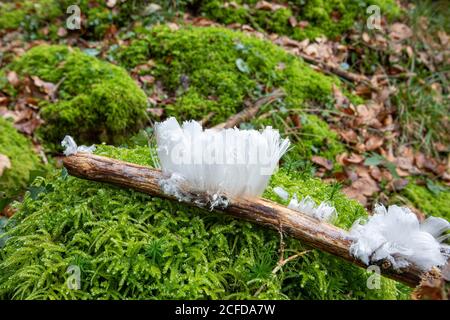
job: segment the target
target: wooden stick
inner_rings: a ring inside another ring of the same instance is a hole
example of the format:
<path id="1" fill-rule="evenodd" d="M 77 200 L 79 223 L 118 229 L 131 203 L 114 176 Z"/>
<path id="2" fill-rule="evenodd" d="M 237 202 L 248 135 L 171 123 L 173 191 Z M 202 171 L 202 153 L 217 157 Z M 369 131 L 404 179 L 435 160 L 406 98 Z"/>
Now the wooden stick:
<path id="1" fill-rule="evenodd" d="M 242 219 L 277 230 L 281 227 L 282 231 L 310 246 L 331 254 L 361 267 L 366 268 L 365 264 L 351 255 L 349 249 L 352 242 L 347 231 L 327 223 L 321 222 L 311 217 L 268 200 L 257 198 L 252 199 L 240 198 L 238 199 L 230 199 L 229 205 L 225 208 L 216 210 L 237 218 Z M 90 180 L 109 183 L 114 185 L 131 189 L 158 197 L 180 201 L 174 197 L 165 194 L 160 187 L 160 181 L 165 178 L 160 170 L 121 161 L 105 157 L 83 153 L 64 157 L 63 162 L 70 175 Z M 422 272 L 416 267 L 412 266 L 399 272 L 393 270 L 390 264 L 385 261 L 379 265 L 382 273 L 386 276 L 404 283 L 410 286 L 417 286 L 420 281 Z M 208 199 L 207 194 L 197 193 L 191 193 L 198 199 Z M 187 205 L 195 206 L 194 202 Z"/>
<path id="2" fill-rule="evenodd" d="M 270 94 L 259 99 L 251 106 L 247 107 L 237 114 L 233 115 L 224 122 L 217 125 L 212 128 L 219 129 L 232 128 L 238 125 L 243 122 L 247 121 L 251 119 L 255 116 L 262 106 L 271 103 L 277 99 L 282 97 L 286 94 L 280 89 L 276 89 Z"/>

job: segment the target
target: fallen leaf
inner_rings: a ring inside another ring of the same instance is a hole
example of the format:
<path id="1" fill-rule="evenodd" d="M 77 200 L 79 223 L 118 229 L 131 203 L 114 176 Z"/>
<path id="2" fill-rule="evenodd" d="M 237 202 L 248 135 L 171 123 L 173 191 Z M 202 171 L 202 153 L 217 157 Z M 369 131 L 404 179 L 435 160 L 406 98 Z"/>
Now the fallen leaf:
<path id="1" fill-rule="evenodd" d="M 402 23 L 395 23 L 390 26 L 390 31 L 389 35 L 391 39 L 398 41 L 401 41 L 410 38 L 413 34 L 411 29 L 406 25 Z"/>
<path id="2" fill-rule="evenodd" d="M 349 104 L 349 100 L 335 84 L 332 85 L 332 90 L 335 101 L 335 106 L 338 108 L 343 107 L 347 107 Z"/>
<path id="3" fill-rule="evenodd" d="M 155 82 L 155 78 L 153 76 L 149 75 L 143 75 L 145 76 L 140 76 L 139 79 L 142 83 L 146 84 L 150 84 L 150 85 L 154 83 Z"/>
<path id="4" fill-rule="evenodd" d="M 333 162 L 323 157 L 317 156 L 312 156 L 311 161 L 312 159 L 312 162 L 323 167 L 328 170 L 332 170 L 333 168 Z"/>
<path id="5" fill-rule="evenodd" d="M 392 191 L 397 192 L 402 190 L 408 185 L 409 181 L 408 179 L 394 179 L 388 184 L 388 188 Z"/>
<path id="6" fill-rule="evenodd" d="M 384 140 L 382 137 L 376 136 L 371 136 L 365 143 L 365 149 L 368 151 L 372 151 L 377 149 L 383 145 Z"/>
<path id="7" fill-rule="evenodd" d="M 44 122 L 38 117 L 33 117 L 33 118 L 27 121 L 19 123 L 15 123 L 14 126 L 18 131 L 27 135 L 33 135 L 34 131 Z"/>
<path id="8" fill-rule="evenodd" d="M 116 5 L 117 1 L 118 0 L 107 0 L 106 3 L 106 4 L 108 8 L 112 8 Z"/>
<path id="9" fill-rule="evenodd" d="M 295 27 L 298 23 L 295 17 L 296 16 L 292 16 L 290 17 L 289 17 L 288 21 L 291 26 L 291 27 Z"/>
<path id="10" fill-rule="evenodd" d="M 60 27 L 59 29 L 58 27 L 57 35 L 60 37 L 65 37 L 67 34 L 68 33 L 66 28 Z"/>
<path id="11" fill-rule="evenodd" d="M 53 96 L 56 90 L 57 89 L 55 84 L 48 82 L 43 81 L 43 80 L 36 76 L 31 76 L 32 79 L 35 86 L 39 88 L 42 88 L 47 95 L 51 97 Z"/>
<path id="12" fill-rule="evenodd" d="M 10 160 L 6 155 L 0 154 L 0 177 L 2 176 L 5 169 L 11 169 L 11 164 Z"/>
<path id="13" fill-rule="evenodd" d="M 346 187 L 342 189 L 342 192 L 350 198 L 358 201 L 361 205 L 366 206 L 367 204 L 367 199 L 359 190 L 352 187 Z"/>
<path id="14" fill-rule="evenodd" d="M 14 87 L 17 87 L 19 85 L 20 81 L 16 72 L 14 71 L 9 71 L 7 74 L 7 79 L 10 84 Z"/>
<path id="15" fill-rule="evenodd" d="M 379 191 L 380 190 L 377 183 L 372 178 L 368 177 L 365 177 L 358 179 L 352 183 L 351 187 L 357 190 L 365 196 L 370 196 Z"/>
<path id="16" fill-rule="evenodd" d="M 285 7 L 284 6 L 274 3 L 266 1 L 260 1 L 255 5 L 255 9 L 260 10 L 266 10 L 275 11 Z"/>
<path id="17" fill-rule="evenodd" d="M 152 115 L 157 117 L 161 117 L 164 113 L 164 109 L 162 108 L 148 108 L 147 111 L 148 112 Z"/>
<path id="18" fill-rule="evenodd" d="M 379 182 L 383 181 L 382 180 L 382 176 L 381 171 L 377 166 L 372 166 L 369 168 L 369 172 L 372 178 Z"/>
<path id="19" fill-rule="evenodd" d="M 344 161 L 346 163 L 358 164 L 364 161 L 364 157 L 358 154 L 354 153 L 352 153 L 349 157 L 345 158 Z"/>

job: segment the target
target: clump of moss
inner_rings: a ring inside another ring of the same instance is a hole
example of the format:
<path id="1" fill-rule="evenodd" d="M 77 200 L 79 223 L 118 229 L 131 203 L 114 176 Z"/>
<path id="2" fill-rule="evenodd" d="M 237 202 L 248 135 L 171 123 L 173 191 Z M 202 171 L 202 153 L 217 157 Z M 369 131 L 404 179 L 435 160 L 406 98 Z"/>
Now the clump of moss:
<path id="1" fill-rule="evenodd" d="M 0 3 L 0 30 L 14 30 L 20 28 L 26 38 L 36 39 L 34 38 L 59 39 L 57 33 L 59 28 L 66 28 L 66 22 L 76 11 L 66 12 L 70 6 L 76 5 L 81 13 L 80 30 L 76 31 L 80 37 L 99 39 L 103 38 L 111 28 L 115 29 L 129 26 L 136 21 L 146 25 L 160 22 L 174 17 L 180 10 L 184 10 L 189 4 L 189 0 L 172 2 L 157 0 L 150 2 L 141 0 L 125 1 L 118 1 L 112 8 L 107 6 L 107 1 L 101 0 L 13 0 L 6 3 Z M 148 9 L 151 4 L 161 6 L 154 12 Z"/>
<path id="2" fill-rule="evenodd" d="M 30 179 L 30 174 L 33 170 L 37 171 L 42 169 L 40 161 L 36 153 L 32 150 L 31 143 L 23 136 L 19 134 L 10 122 L 1 117 L 0 118 L 0 154 L 8 157 L 11 163 L 11 169 L 6 169 L 0 177 L 0 206 L 1 204 L 1 200 L 7 198 L 12 198 L 25 189 Z"/>
<path id="3" fill-rule="evenodd" d="M 301 61 L 270 42 L 247 36 L 242 33 L 222 28 L 183 28 L 177 31 L 172 31 L 164 25 L 140 34 L 140 39 L 133 42 L 130 46 L 122 48 L 117 55 L 118 61 L 127 67 L 131 68 L 150 59 L 154 59 L 156 66 L 149 72 L 161 82 L 163 87 L 176 101 L 165 106 L 167 114 L 184 118 L 200 119 L 210 112 L 215 112 L 210 124 L 221 122 L 242 109 L 247 100 L 254 101 L 266 92 L 280 87 L 286 91 L 286 96 L 283 100 L 285 108 L 300 107 L 310 100 L 324 101 L 331 93 L 332 83 L 338 83 L 337 79 L 325 76 L 313 70 Z"/>
<path id="4" fill-rule="evenodd" d="M 225 216 L 127 190 L 71 177 L 57 172 L 53 177 L 36 181 L 35 186 L 43 186 L 48 191 L 40 193 L 35 201 L 28 194 L 23 203 L 17 205 L 18 211 L 6 226 L 6 244 L 0 251 L 0 297 L 4 299 L 182 299 L 251 299 L 262 286 L 259 299 L 393 299 L 399 296 L 394 282 L 383 278 L 381 290 L 370 290 L 365 286 L 369 274 L 364 270 L 315 250 L 284 266 L 283 270 L 273 275 L 272 271 L 278 260 L 279 236 L 276 232 Z M 279 185 L 300 195 L 308 194 L 319 200 L 327 199 L 338 208 L 340 215 L 339 225 L 348 227 L 353 219 L 366 213 L 361 206 L 317 180 L 296 179 L 280 171 L 273 179 L 265 196 L 277 200 L 272 191 L 272 186 Z M 151 165 L 148 148 L 127 149 L 99 146 L 98 154 L 146 165 Z M 79 267 L 81 290 L 69 290 L 66 283 L 70 275 L 66 273 L 69 266 Z M 309 249 L 298 241 L 285 238 L 287 254 Z"/>
<path id="5" fill-rule="evenodd" d="M 39 27 L 43 27 L 47 23 L 66 13 L 60 6 L 56 0 L 42 0 L 38 1 L 34 0 L 27 0 L 25 1 L 16 1 L 4 3 L 0 3 L 0 30 L 16 29 L 23 26 L 28 31 L 36 31 Z"/>
<path id="6" fill-rule="evenodd" d="M 22 77 L 27 76 L 37 76 L 42 80 L 56 84 L 60 83 L 58 90 L 58 101 L 52 103 L 42 100 L 41 105 L 43 118 L 47 123 L 39 129 L 39 133 L 47 143 L 59 143 L 66 133 L 72 135 L 79 141 L 85 143 L 104 141 L 112 143 L 118 143 L 129 134 L 136 131 L 145 120 L 146 96 L 124 69 L 85 54 L 78 49 L 74 49 L 64 46 L 56 46 L 42 45 L 33 48 L 6 68 L 15 71 Z"/>
<path id="7" fill-rule="evenodd" d="M 234 1 L 236 5 L 230 5 L 228 1 L 214 0 L 203 2 L 200 11 L 205 15 L 224 24 L 240 23 L 241 24 L 248 24 L 257 29 L 261 29 L 265 31 L 288 35 L 295 39 L 301 40 L 307 38 L 311 39 L 324 35 L 331 38 L 335 38 L 340 36 L 351 28 L 356 20 L 367 17 L 366 8 L 370 5 L 375 5 L 379 6 L 381 14 L 387 16 L 390 20 L 400 16 L 400 9 L 394 0 L 359 1 L 349 0 L 310 0 L 292 3 L 292 1 L 278 1 L 286 7 L 281 7 L 274 11 L 265 9 L 257 9 L 255 5 L 257 1 L 249 0 Z M 308 24 L 302 27 L 292 25 L 289 20 L 293 18 L 297 21 L 303 21 Z"/>
<path id="8" fill-rule="evenodd" d="M 436 188 L 440 189 L 434 192 L 430 191 L 427 187 L 418 185 L 414 183 L 409 183 L 407 187 L 402 191 L 402 195 L 406 197 L 412 204 L 423 212 L 427 215 L 437 216 L 450 220 L 450 190 L 448 187 L 440 186 L 440 185 Z"/>

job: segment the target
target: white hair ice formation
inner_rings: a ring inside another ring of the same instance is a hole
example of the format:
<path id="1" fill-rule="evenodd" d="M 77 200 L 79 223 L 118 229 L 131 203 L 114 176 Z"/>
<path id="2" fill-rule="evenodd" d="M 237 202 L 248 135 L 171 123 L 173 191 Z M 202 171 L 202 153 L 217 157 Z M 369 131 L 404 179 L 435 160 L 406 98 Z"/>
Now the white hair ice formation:
<path id="1" fill-rule="evenodd" d="M 411 262 L 424 271 L 428 271 L 435 266 L 443 266 L 447 261 L 447 256 L 440 250 L 444 245 L 440 243 L 448 237 L 448 235 L 441 235 L 450 229 L 450 223 L 444 219 L 435 217 L 430 217 L 420 223 L 416 215 L 407 208 L 393 205 L 386 209 L 384 206 L 380 205 L 376 207 L 372 216 L 368 217 L 368 221 L 363 225 L 359 219 L 355 222 L 350 231 L 353 242 L 350 249 L 351 253 L 368 265 L 386 258 L 396 270 L 409 266 Z"/>
<path id="2" fill-rule="evenodd" d="M 182 197 L 177 186 L 184 181 L 194 190 L 209 193 L 216 201 L 223 202 L 219 196 L 225 194 L 231 197 L 251 197 L 260 196 L 265 189 L 271 176 L 277 167 L 278 162 L 289 146 L 289 140 L 281 138 L 278 131 L 268 127 L 261 131 L 253 130 L 242 130 L 235 128 L 218 130 L 214 129 L 204 129 L 197 121 L 186 121 L 180 126 L 176 119 L 172 117 L 161 123 L 156 124 L 155 129 L 157 144 L 157 151 L 163 173 L 167 176 L 176 175 L 176 179 L 169 179 L 162 181 L 163 187 L 178 198 Z"/>

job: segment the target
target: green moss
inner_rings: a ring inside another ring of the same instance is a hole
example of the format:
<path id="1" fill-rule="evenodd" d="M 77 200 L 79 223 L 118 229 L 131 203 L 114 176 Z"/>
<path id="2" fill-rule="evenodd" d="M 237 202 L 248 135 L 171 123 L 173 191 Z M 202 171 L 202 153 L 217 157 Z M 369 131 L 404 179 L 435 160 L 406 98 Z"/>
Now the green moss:
<path id="1" fill-rule="evenodd" d="M 25 189 L 29 181 L 31 171 L 42 169 L 38 156 L 32 149 L 31 143 L 23 136 L 19 134 L 10 122 L 1 117 L 0 118 L 0 155 L 4 155 L 8 157 L 11 163 L 11 169 L 6 169 L 0 177 L 0 203 L 3 197 L 12 198 Z"/>
<path id="2" fill-rule="evenodd" d="M 23 10 L 18 9 L 17 11 L 14 3 L 0 3 L 0 30 L 9 29 L 15 29 L 19 27 L 20 25 L 24 20 L 26 14 L 27 13 Z"/>
<path id="3" fill-rule="evenodd" d="M 55 84 L 60 83 L 58 90 L 58 101 L 54 103 L 41 101 L 42 116 L 46 123 L 39 131 L 46 142 L 58 144 L 66 134 L 72 135 L 80 142 L 86 143 L 104 141 L 112 143 L 117 143 L 140 127 L 145 119 L 146 96 L 129 75 L 121 68 L 102 61 L 83 53 L 79 50 L 63 46 L 53 46 L 43 45 L 33 48 L 6 68 L 14 70 L 22 77 L 30 75 Z"/>
<path id="4" fill-rule="evenodd" d="M 370 5 L 379 5 L 381 14 L 391 19 L 399 17 L 401 12 L 400 9 L 394 0 L 374 0 L 370 1 L 338 0 L 310 0 L 298 2 L 288 1 L 279 1 L 287 6 L 274 11 L 263 9 L 256 9 L 256 1 L 251 0 L 235 1 L 237 6 L 226 4 L 228 1 L 214 0 L 211 1 L 204 1 L 200 10 L 205 15 L 224 24 L 240 23 L 241 24 L 248 24 L 257 29 L 291 36 L 292 38 L 301 40 L 307 38 L 312 39 L 324 35 L 331 38 L 335 38 L 341 35 L 350 29 L 357 20 L 365 21 L 368 16 L 365 9 Z M 309 24 L 303 28 L 296 26 L 292 26 L 289 22 L 290 17 L 294 17 L 298 21 L 304 21 Z"/>
<path id="5" fill-rule="evenodd" d="M 35 31 L 39 28 L 44 26 L 45 24 L 62 15 L 64 11 L 62 11 L 56 0 L 42 0 L 38 1 L 34 0 L 29 0 L 25 1 L 16 1 L 8 3 L 0 3 L 0 30 L 5 29 L 16 29 L 22 26 L 29 31 Z"/>
<path id="6" fill-rule="evenodd" d="M 450 221 L 450 189 L 446 187 L 440 186 L 443 189 L 434 193 L 432 192 L 424 186 L 420 186 L 414 183 L 410 182 L 407 187 L 403 190 L 402 194 L 416 207 L 427 215 L 442 217 Z"/>
<path id="7" fill-rule="evenodd" d="M 130 46 L 122 48 L 117 55 L 119 61 L 129 68 L 153 58 L 157 65 L 149 72 L 161 82 L 163 87 L 177 102 L 166 106 L 167 113 L 178 117 L 200 119 L 209 112 L 216 112 L 211 123 L 217 123 L 242 109 L 246 100 L 256 100 L 267 90 L 282 88 L 286 91 L 286 97 L 283 101 L 286 108 L 300 107 L 310 100 L 324 101 L 330 96 L 332 84 L 339 82 L 334 78 L 325 76 L 315 71 L 292 55 L 288 54 L 280 48 L 267 41 L 261 40 L 222 28 L 184 28 L 173 32 L 165 26 L 152 28 L 147 34 L 140 34 L 140 39 L 133 42 Z M 136 53 L 141 57 L 146 59 L 137 59 Z"/>
<path id="8" fill-rule="evenodd" d="M 301 140 L 295 143 L 292 151 L 291 149 L 290 154 L 295 154 L 300 159 L 310 159 L 313 155 L 318 155 L 327 159 L 335 163 L 336 156 L 343 153 L 345 150 L 345 146 L 340 141 L 337 133 L 331 130 L 326 122 L 314 115 L 303 115 L 301 118 L 302 122 L 302 126 L 298 133 L 301 139 Z M 339 169 L 336 165 L 334 169 Z"/>
<path id="9" fill-rule="evenodd" d="M 179 203 L 152 197 L 131 191 L 62 175 L 58 171 L 52 178 L 36 180 L 36 185 L 43 186 L 46 191 L 40 194 L 38 200 L 32 200 L 28 194 L 23 203 L 17 204 L 18 212 L 7 224 L 6 245 L 0 251 L 0 298 L 57 299 L 144 299 L 253 298 L 256 291 L 265 284 L 258 298 L 291 299 L 393 299 L 399 295 L 394 282 L 382 279 L 382 290 L 369 290 L 366 286 L 368 275 L 364 270 L 315 250 L 288 264 L 274 276 L 270 274 L 278 260 L 279 234 L 273 231 L 215 213 L 185 206 Z M 340 214 L 339 225 L 348 227 L 354 218 L 365 214 L 364 208 L 317 180 L 296 179 L 280 171 L 274 178 L 265 196 L 278 201 L 271 189 L 278 184 L 300 195 L 309 194 L 318 200 L 327 199 L 338 208 Z M 98 154 L 151 166 L 148 148 L 127 149 L 99 146 Z M 81 273 L 81 290 L 67 290 L 67 268 L 71 265 L 79 266 Z M 286 238 L 286 254 L 308 249 L 298 241 Z"/>

